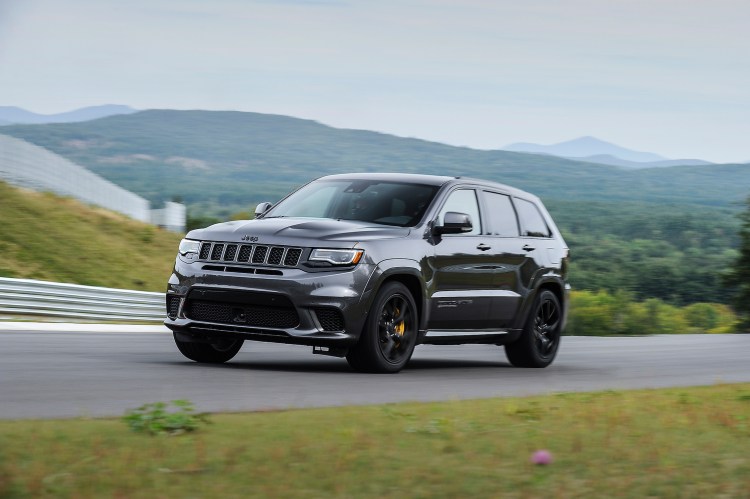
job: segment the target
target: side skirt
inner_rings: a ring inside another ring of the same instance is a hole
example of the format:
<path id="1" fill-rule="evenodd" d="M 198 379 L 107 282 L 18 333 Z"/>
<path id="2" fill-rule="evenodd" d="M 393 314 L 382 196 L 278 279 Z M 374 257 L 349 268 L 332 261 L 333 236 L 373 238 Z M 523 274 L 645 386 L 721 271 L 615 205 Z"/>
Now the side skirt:
<path id="1" fill-rule="evenodd" d="M 510 329 L 508 330 L 427 330 L 420 336 L 419 343 L 424 344 L 448 345 L 467 344 L 492 344 L 501 345 L 511 343 L 519 337 L 521 330 L 516 330 Z"/>

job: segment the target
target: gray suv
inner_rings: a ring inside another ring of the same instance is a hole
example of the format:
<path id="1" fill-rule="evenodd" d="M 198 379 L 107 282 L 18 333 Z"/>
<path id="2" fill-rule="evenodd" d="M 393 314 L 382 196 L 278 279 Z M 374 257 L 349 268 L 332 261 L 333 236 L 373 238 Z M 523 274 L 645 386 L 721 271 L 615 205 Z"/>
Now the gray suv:
<path id="1" fill-rule="evenodd" d="M 566 281 L 569 250 L 549 214 L 536 196 L 502 184 L 468 178 L 402 174 L 350 174 L 326 176 L 308 183 L 273 205 L 264 202 L 256 207 L 256 220 L 228 222 L 189 232 L 180 245 L 166 295 L 167 320 L 179 351 L 196 362 L 221 363 L 234 357 L 246 339 L 313 346 L 313 353 L 345 357 L 353 369 L 370 372 L 398 372 L 407 364 L 416 344 L 453 344 L 476 343 L 503 345 L 512 365 L 526 367 L 547 367 L 556 356 L 567 313 L 569 287 Z"/>

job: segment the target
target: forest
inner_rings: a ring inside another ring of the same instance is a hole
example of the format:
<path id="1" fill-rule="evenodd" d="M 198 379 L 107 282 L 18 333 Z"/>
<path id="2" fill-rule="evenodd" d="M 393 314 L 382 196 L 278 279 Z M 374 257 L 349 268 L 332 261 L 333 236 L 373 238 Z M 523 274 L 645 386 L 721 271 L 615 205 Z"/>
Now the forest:
<path id="1" fill-rule="evenodd" d="M 661 323 L 652 317 L 678 309 L 689 325 L 695 323 L 694 304 L 717 303 L 712 316 L 723 318 L 719 326 L 704 326 L 712 330 L 723 327 L 736 290 L 727 286 L 727 277 L 738 254 L 742 202 L 750 193 L 750 164 L 679 166 L 633 170 L 531 154 L 477 150 L 367 131 L 338 129 L 308 120 L 254 113 L 152 110 L 81 123 L 3 127 L 3 132 L 36 143 L 70 159 L 156 203 L 171 199 L 187 203 L 190 229 L 233 218 L 249 218 L 257 202 L 274 201 L 301 184 L 323 174 L 363 171 L 387 171 L 474 176 L 512 185 L 540 196 L 557 222 L 571 250 L 570 282 L 576 293 L 575 310 L 609 310 L 617 304 L 643 321 L 645 310 L 650 314 L 649 328 Z M 625 334 L 627 321 L 613 321 L 614 331 Z"/>

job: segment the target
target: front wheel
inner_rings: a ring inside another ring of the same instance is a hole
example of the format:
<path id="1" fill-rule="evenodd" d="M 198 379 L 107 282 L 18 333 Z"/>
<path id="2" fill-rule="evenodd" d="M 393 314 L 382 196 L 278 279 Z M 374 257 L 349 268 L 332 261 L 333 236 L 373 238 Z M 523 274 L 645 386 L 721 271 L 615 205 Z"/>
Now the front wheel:
<path id="1" fill-rule="evenodd" d="M 520 337 L 514 342 L 505 346 L 506 355 L 513 366 L 520 367 L 544 368 L 551 364 L 555 357 L 559 346 L 562 322 L 562 308 L 556 295 L 548 290 L 542 290 L 536 298 L 528 319 Z"/>
<path id="2" fill-rule="evenodd" d="M 194 361 L 202 363 L 223 363 L 233 358 L 240 350 L 244 342 L 242 339 L 228 339 L 213 343 L 187 342 L 178 340 L 176 334 L 174 334 L 174 339 L 177 347 L 182 354 L 187 358 Z"/>
<path id="3" fill-rule="evenodd" d="M 368 317 L 358 343 L 350 349 L 347 359 L 351 367 L 356 370 L 366 372 L 394 373 L 400 371 L 411 358 L 416 342 L 418 330 L 418 314 L 414 300 L 410 292 L 402 283 L 391 282 L 384 285 L 377 294 L 369 312 Z"/>

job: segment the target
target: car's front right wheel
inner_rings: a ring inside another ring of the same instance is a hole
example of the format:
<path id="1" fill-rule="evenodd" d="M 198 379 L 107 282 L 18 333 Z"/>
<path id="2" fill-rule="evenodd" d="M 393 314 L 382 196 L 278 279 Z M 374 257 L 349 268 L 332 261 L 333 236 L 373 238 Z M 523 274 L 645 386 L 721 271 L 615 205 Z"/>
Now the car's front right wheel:
<path id="1" fill-rule="evenodd" d="M 187 342 L 179 340 L 174 333 L 174 339 L 177 347 L 182 354 L 189 359 L 201 363 L 223 363 L 233 358 L 240 350 L 244 342 L 242 339 L 229 339 L 220 341 L 215 343 Z"/>
<path id="2" fill-rule="evenodd" d="M 512 365 L 519 367 L 544 368 L 551 364 L 555 357 L 559 346 L 562 324 L 562 308 L 556 295 L 552 291 L 544 289 L 538 294 L 521 335 L 515 342 L 505 345 L 505 352 Z"/>

